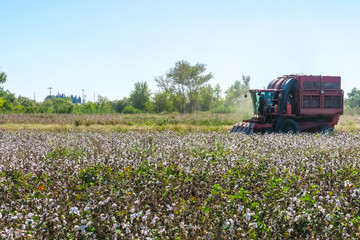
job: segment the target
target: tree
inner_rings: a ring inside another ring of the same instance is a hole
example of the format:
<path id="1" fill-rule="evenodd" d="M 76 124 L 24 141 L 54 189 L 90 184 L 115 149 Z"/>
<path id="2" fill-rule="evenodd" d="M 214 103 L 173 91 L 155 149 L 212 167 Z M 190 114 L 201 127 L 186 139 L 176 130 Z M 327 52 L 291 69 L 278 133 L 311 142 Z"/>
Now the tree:
<path id="1" fill-rule="evenodd" d="M 224 101 L 221 95 L 221 89 L 219 84 L 216 84 L 214 88 L 209 84 L 207 85 L 206 85 L 200 89 L 200 107 L 201 111 L 207 111 L 220 107 L 222 107 L 223 109 Z"/>
<path id="2" fill-rule="evenodd" d="M 0 72 L 0 91 L 2 92 L 3 90 L 1 84 L 5 83 L 6 81 L 7 76 L 6 75 L 4 72 Z M 6 100 L 2 98 L 0 98 L 0 110 L 1 112 L 6 110 L 5 106 L 4 105 L 6 102 Z M 4 94 L 0 94 L 0 97 L 3 97 Z"/>
<path id="3" fill-rule="evenodd" d="M 45 108 L 45 112 L 48 113 L 71 113 L 74 107 L 70 98 L 59 98 L 53 97 L 51 98 L 47 98 L 44 102 L 43 104 Z"/>
<path id="4" fill-rule="evenodd" d="M 224 104 L 224 100 L 221 95 L 222 90 L 219 84 L 216 84 L 214 88 L 214 93 L 212 107 L 213 108 L 220 106 L 222 106 Z"/>
<path id="5" fill-rule="evenodd" d="M 172 110 L 172 101 L 170 100 L 170 96 L 167 92 L 163 91 L 164 92 L 158 92 L 154 94 L 153 101 L 153 108 L 156 113 L 169 112 L 173 111 Z"/>
<path id="6" fill-rule="evenodd" d="M 230 86 L 225 92 L 226 93 L 225 100 L 225 104 L 226 106 L 230 106 L 239 105 L 244 99 L 244 97 L 246 93 L 249 89 L 250 76 L 248 76 L 242 75 L 242 81 L 238 80 L 234 81 L 236 82 Z"/>
<path id="7" fill-rule="evenodd" d="M 161 76 L 154 78 L 160 88 L 170 94 L 175 94 L 180 101 L 180 103 L 177 110 L 181 113 L 185 113 L 186 110 L 191 113 L 197 109 L 199 102 L 198 100 L 201 87 L 213 77 L 212 73 L 206 74 L 203 73 L 206 71 L 206 65 L 198 63 L 193 66 L 187 61 L 182 60 L 175 63 L 175 67 L 171 68 L 165 76 Z M 178 104 L 174 104 L 175 107 Z"/>
<path id="8" fill-rule="evenodd" d="M 105 97 L 100 96 L 99 95 L 98 100 L 96 104 L 96 112 L 99 113 L 111 113 L 111 104 L 109 100 Z"/>
<path id="9" fill-rule="evenodd" d="M 111 102 L 111 107 L 114 112 L 121 113 L 126 106 L 130 106 L 130 100 L 128 98 L 124 97 L 123 99 Z"/>
<path id="10" fill-rule="evenodd" d="M 13 112 L 14 110 L 15 105 L 17 105 L 17 99 L 14 94 L 9 91 L 10 90 L 5 91 L 1 89 L 0 92 L 0 99 L 1 97 L 3 101 L 4 99 L 3 105 L 2 107 L 3 111 L 9 112 Z"/>
<path id="11" fill-rule="evenodd" d="M 95 113 L 96 109 L 96 104 L 92 102 L 88 102 L 86 103 L 82 105 L 81 104 L 81 109 L 82 113 L 90 114 Z"/>
<path id="12" fill-rule="evenodd" d="M 142 82 L 136 82 L 135 85 L 135 89 L 131 92 L 130 97 L 130 101 L 132 106 L 135 108 L 142 110 L 143 111 L 148 109 L 147 105 L 150 100 L 150 96 L 151 94 L 146 81 Z"/>
<path id="13" fill-rule="evenodd" d="M 2 112 L 6 109 L 3 108 L 3 106 L 5 102 L 6 101 L 1 98 L 0 99 L 0 112 Z"/>
<path id="14" fill-rule="evenodd" d="M 200 110 L 203 111 L 208 111 L 211 109 L 213 101 L 214 101 L 214 90 L 210 84 L 208 84 L 200 89 Z"/>
<path id="15" fill-rule="evenodd" d="M 347 94 L 348 96 L 347 102 L 348 104 L 351 108 L 360 107 L 360 90 L 356 89 L 358 88 L 353 88 L 350 93 Z"/>
<path id="16" fill-rule="evenodd" d="M 23 110 L 20 112 L 31 113 L 35 113 L 39 112 L 39 108 L 37 103 L 33 100 L 31 100 L 25 97 L 19 96 L 18 99 L 18 105 L 19 105 L 23 106 Z"/>
<path id="17" fill-rule="evenodd" d="M 7 76 L 4 72 L 0 72 L 0 84 L 2 84 L 6 82 Z"/>

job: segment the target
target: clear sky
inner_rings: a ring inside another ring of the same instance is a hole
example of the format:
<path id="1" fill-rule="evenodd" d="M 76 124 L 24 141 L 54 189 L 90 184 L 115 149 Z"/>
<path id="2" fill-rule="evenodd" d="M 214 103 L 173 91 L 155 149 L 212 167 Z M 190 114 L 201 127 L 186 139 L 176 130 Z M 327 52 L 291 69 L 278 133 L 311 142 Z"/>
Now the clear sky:
<path id="1" fill-rule="evenodd" d="M 33 98 L 35 92 L 37 101 L 42 101 L 49 92 L 48 87 L 53 87 L 52 93 L 59 93 L 81 95 L 83 88 L 88 100 L 93 100 L 94 92 L 113 100 L 128 97 L 136 81 L 147 81 L 152 91 L 158 89 L 153 77 L 162 75 L 179 60 L 186 60 L 193 64 L 199 62 L 207 65 L 207 71 L 214 74 L 211 84 L 219 83 L 223 91 L 243 74 L 251 76 L 251 88 L 263 88 L 272 79 L 287 74 L 338 75 L 342 77 L 342 86 L 346 93 L 354 87 L 360 88 L 359 60 L 360 56 L 360 1 L 317 0 L 285 1 L 200 0 L 196 1 L 146 0 L 141 1 L 113 0 L 0 0 L 0 71 L 7 72 L 8 78 L 4 87 L 17 95 Z"/>

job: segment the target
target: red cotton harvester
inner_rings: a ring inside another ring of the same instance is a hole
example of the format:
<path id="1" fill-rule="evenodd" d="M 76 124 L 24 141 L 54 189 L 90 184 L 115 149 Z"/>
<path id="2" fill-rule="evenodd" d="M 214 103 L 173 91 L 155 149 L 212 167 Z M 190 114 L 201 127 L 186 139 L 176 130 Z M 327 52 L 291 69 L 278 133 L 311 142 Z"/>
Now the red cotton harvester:
<path id="1" fill-rule="evenodd" d="M 253 89 L 249 90 L 253 106 L 255 117 L 238 123 L 232 128 L 231 132 L 242 132 L 247 134 L 256 133 L 287 132 L 291 132 L 295 133 L 302 132 L 322 132 L 333 131 L 334 127 L 338 122 L 339 116 L 343 114 L 343 97 L 344 93 L 341 87 L 341 77 L 335 76 L 290 75 L 285 75 L 270 82 L 267 89 Z"/>

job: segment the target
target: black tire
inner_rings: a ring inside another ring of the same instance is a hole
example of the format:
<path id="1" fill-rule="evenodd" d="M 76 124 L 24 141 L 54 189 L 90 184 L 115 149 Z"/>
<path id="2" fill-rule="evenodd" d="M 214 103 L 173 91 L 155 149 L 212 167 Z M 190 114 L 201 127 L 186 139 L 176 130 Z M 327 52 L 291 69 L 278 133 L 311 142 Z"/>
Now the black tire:
<path id="1" fill-rule="evenodd" d="M 274 132 L 273 128 L 266 128 L 263 133 L 264 133 L 267 134 L 265 133 L 270 134 Z"/>
<path id="2" fill-rule="evenodd" d="M 295 134 L 300 132 L 299 128 L 296 122 L 292 119 L 284 119 L 284 120 L 280 122 L 277 133 L 278 132 L 287 133 L 295 133 Z"/>
<path id="3" fill-rule="evenodd" d="M 323 126 L 321 127 L 320 128 L 320 133 L 325 134 L 329 134 L 334 132 L 334 129 L 332 127 L 328 126 Z"/>

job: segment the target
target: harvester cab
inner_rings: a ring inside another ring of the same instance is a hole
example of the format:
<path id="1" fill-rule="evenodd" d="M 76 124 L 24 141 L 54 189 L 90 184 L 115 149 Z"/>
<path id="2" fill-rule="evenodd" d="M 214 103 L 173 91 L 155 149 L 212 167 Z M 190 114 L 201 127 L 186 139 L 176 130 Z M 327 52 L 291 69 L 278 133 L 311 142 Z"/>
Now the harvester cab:
<path id="1" fill-rule="evenodd" d="M 338 122 L 339 116 L 343 114 L 343 91 L 340 87 L 342 78 L 334 76 L 291 75 L 285 75 L 270 82 L 267 89 L 253 89 L 249 90 L 250 95 L 252 102 L 254 117 L 235 124 L 230 132 L 240 132 L 248 134 L 255 133 L 288 132 L 292 132 L 296 133 L 301 131 L 310 132 L 321 131 L 319 132 L 333 131 L 334 127 Z"/>
<path id="2" fill-rule="evenodd" d="M 263 104 L 264 109 L 264 113 L 276 113 L 278 110 L 279 101 L 278 100 L 278 92 L 275 90 L 249 90 L 251 99 L 252 101 L 253 111 L 255 115 L 260 115 L 259 110 L 260 100 L 260 96 L 264 96 L 264 106 Z"/>

